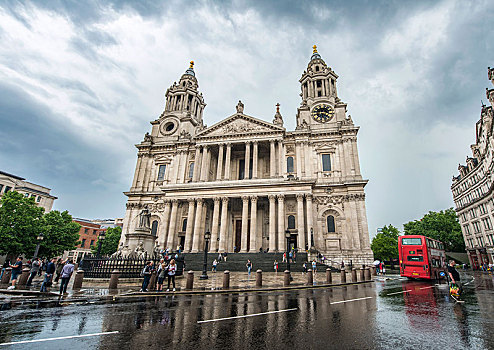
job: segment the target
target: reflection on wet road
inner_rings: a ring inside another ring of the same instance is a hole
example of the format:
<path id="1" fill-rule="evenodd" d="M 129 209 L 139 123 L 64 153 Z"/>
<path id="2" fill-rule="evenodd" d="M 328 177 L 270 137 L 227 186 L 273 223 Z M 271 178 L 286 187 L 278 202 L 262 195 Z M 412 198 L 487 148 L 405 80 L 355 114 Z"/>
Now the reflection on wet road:
<path id="1" fill-rule="evenodd" d="M 316 349 L 340 348 L 351 349 L 419 349 L 434 348 L 475 349 L 494 349 L 494 344 L 491 335 L 494 331 L 494 289 L 492 276 L 476 274 L 474 281 L 465 287 L 465 303 L 460 304 L 449 298 L 447 285 L 403 280 L 394 275 L 388 280 L 378 280 L 374 283 L 322 289 L 250 294 L 132 298 L 117 303 L 69 304 L 59 307 L 37 308 L 30 305 L 15 306 L 0 313 L 0 343 L 63 337 L 68 338 L 39 342 L 0 346 L 0 348 L 47 349 L 71 348 L 108 349 L 151 348 L 196 349 L 244 349 L 248 348 L 291 349 L 307 348 Z M 76 336 L 118 331 L 119 333 L 72 338 Z M 468 274 L 463 280 L 471 280 L 473 276 Z"/>

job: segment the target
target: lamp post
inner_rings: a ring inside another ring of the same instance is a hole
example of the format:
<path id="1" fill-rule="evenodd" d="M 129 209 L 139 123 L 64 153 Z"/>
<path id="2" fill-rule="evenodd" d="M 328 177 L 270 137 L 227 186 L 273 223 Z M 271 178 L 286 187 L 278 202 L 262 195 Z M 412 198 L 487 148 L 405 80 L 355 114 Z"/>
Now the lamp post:
<path id="1" fill-rule="evenodd" d="M 201 280 L 206 279 L 208 279 L 207 270 L 207 256 L 208 244 L 211 237 L 211 234 L 208 230 L 204 235 L 205 242 L 204 255 L 204 259 L 202 275 L 200 277 Z"/>
<path id="2" fill-rule="evenodd" d="M 37 237 L 37 244 L 33 258 L 36 258 L 38 256 L 40 245 L 44 238 L 44 237 L 43 233 L 40 233 Z"/>
<path id="3" fill-rule="evenodd" d="M 311 247 L 309 248 L 314 248 L 315 245 L 314 242 L 313 228 L 311 226 L 310 230 L 311 236 Z"/>
<path id="4" fill-rule="evenodd" d="M 105 237 L 105 231 L 101 231 L 98 237 L 98 242 L 97 257 L 100 257 L 102 245 L 102 243 Z"/>
<path id="5" fill-rule="evenodd" d="M 289 256 L 290 250 L 290 242 L 291 234 L 289 230 L 288 229 L 285 231 L 286 245 L 287 243 L 286 250 L 287 270 L 290 271 L 290 260 Z"/>

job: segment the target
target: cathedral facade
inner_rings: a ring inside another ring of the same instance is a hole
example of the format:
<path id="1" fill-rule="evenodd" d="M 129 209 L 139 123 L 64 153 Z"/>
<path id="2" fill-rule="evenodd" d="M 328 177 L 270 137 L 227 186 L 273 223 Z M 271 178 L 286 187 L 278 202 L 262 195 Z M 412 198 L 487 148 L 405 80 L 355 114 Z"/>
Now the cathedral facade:
<path id="1" fill-rule="evenodd" d="M 132 186 L 126 194 L 128 199 L 121 243 L 125 250 L 133 251 L 138 244 L 147 251 L 167 247 L 174 250 L 180 245 L 185 252 L 199 252 L 204 250 L 205 231 L 211 234 L 210 252 L 284 252 L 287 246 L 319 252 L 335 263 L 352 259 L 354 264 L 372 262 L 366 213 L 364 188 L 367 183 L 361 176 L 357 146 L 358 128 L 347 113 L 347 105 L 338 98 L 336 83 L 338 76 L 324 61 L 314 47 L 311 59 L 300 79 L 302 100 L 296 116 L 296 128 L 292 131 L 286 130 L 278 104 L 272 123 L 244 113 L 244 106 L 240 100 L 236 107 L 236 113 L 209 127 L 203 123 L 203 112 L 206 104 L 199 90 L 192 62 L 178 83 L 174 83 L 166 92 L 165 108 L 159 118 L 151 122 L 152 129 L 138 146 L 138 158 Z M 144 233 L 134 236 L 144 209 L 149 216 L 149 237 Z"/>

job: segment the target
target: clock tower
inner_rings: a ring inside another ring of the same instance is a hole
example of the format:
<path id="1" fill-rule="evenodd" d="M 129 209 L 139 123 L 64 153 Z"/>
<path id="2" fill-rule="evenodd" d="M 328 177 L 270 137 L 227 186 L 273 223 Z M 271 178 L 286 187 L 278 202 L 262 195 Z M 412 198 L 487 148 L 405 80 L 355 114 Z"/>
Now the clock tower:
<path id="1" fill-rule="evenodd" d="M 338 77 L 332 69 L 328 67 L 318 52 L 315 44 L 313 47 L 313 53 L 307 67 L 299 81 L 301 85 L 301 93 L 302 101 L 297 114 L 297 129 L 302 129 L 309 126 L 312 129 L 333 128 L 337 126 L 337 122 L 345 120 L 346 104 L 341 102 L 337 95 L 336 82 Z"/>

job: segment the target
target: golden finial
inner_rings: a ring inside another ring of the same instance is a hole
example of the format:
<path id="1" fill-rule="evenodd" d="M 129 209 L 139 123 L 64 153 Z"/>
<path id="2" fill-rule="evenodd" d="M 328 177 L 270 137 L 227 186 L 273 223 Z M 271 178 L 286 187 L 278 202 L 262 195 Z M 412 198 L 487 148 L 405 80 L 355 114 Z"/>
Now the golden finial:
<path id="1" fill-rule="evenodd" d="M 313 54 L 317 53 L 317 47 L 315 44 L 313 47 Z"/>
<path id="2" fill-rule="evenodd" d="M 193 69 L 194 63 L 194 61 L 190 61 L 190 67 L 189 68 Z"/>

